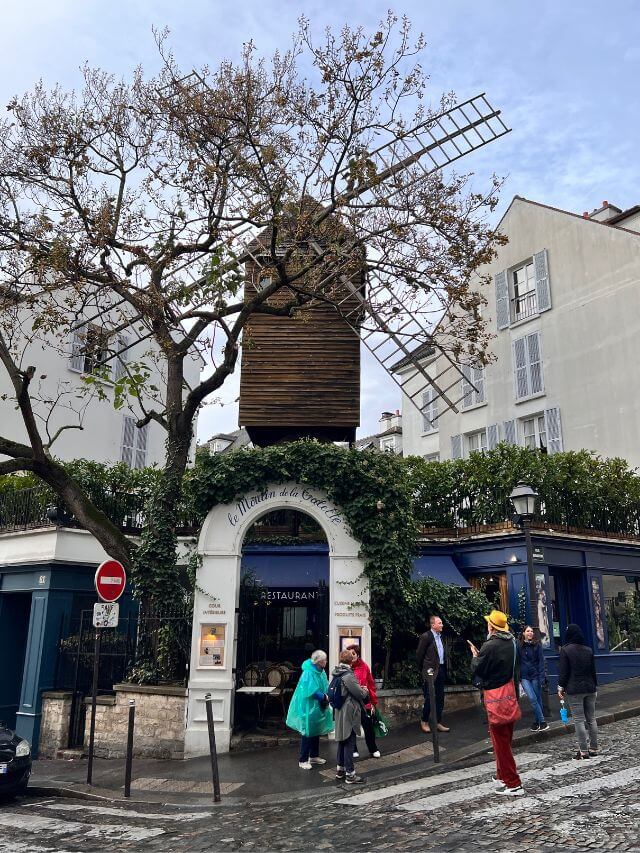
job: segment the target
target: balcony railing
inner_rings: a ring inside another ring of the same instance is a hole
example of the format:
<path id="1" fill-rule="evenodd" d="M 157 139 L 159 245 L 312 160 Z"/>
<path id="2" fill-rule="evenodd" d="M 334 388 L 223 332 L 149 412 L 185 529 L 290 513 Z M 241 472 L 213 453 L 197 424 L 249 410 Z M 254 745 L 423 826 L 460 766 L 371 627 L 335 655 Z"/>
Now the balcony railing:
<path id="1" fill-rule="evenodd" d="M 528 317 L 538 314 L 537 297 L 536 291 L 532 290 L 511 299 L 511 318 L 512 322 L 517 322 Z"/>
<path id="2" fill-rule="evenodd" d="M 20 490 L 0 493 L 0 533 L 48 527 L 60 527 L 81 528 L 79 521 L 58 501 L 53 500 L 49 491 L 41 486 Z M 106 514 L 111 521 L 124 532 L 133 535 L 139 535 L 146 523 L 145 497 L 141 495 L 106 492 L 93 498 L 95 505 Z M 188 535 L 195 533 L 201 525 L 201 520 L 192 518 L 181 506 L 178 510 L 178 533 Z"/>

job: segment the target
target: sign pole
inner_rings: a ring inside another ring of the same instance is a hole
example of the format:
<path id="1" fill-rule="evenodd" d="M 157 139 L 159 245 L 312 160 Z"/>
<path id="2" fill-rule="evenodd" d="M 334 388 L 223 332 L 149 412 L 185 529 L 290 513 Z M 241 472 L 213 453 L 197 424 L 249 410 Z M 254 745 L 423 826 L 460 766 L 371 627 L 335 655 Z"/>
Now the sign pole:
<path id="1" fill-rule="evenodd" d="M 89 747 L 87 771 L 87 784 L 92 786 L 92 779 L 95 733 L 95 725 L 97 698 L 99 669 L 99 664 L 101 641 L 101 628 L 96 628 L 94 652 L 94 664 L 92 688 L 92 696 L 90 722 Z"/>

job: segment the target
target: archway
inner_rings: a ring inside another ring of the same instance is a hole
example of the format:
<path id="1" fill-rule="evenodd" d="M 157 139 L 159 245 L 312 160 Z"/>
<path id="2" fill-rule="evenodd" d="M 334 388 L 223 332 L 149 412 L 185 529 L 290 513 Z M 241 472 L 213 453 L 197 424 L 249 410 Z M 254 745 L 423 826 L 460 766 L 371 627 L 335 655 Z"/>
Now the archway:
<path id="1" fill-rule="evenodd" d="M 365 659 L 370 659 L 371 643 L 368 608 L 368 589 L 363 574 L 364 564 L 359 555 L 360 546 L 351 534 L 339 508 L 335 507 L 323 491 L 299 483 L 269 484 L 263 490 L 248 493 L 229 504 L 216 506 L 209 513 L 202 527 L 198 548 L 202 563 L 197 573 L 185 743 L 185 755 L 190 756 L 206 754 L 208 750 L 205 697 L 211 693 L 218 751 L 228 752 L 233 725 L 233 695 L 235 690 L 238 637 L 242 546 L 249 528 L 265 513 L 280 509 L 296 509 L 312 517 L 324 531 L 329 551 L 329 667 L 335 666 L 344 636 L 360 637 Z"/>

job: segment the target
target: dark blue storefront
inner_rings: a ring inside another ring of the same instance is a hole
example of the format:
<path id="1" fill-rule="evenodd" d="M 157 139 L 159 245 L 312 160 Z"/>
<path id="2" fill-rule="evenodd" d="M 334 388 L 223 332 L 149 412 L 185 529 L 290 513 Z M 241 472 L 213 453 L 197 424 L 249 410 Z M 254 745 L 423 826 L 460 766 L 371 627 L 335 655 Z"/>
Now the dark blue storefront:
<path id="1" fill-rule="evenodd" d="M 32 744 L 33 754 L 37 755 L 41 715 L 42 692 L 56 687 L 56 671 L 61 630 L 76 616 L 93 605 L 98 599 L 93 586 L 96 564 L 45 562 L 39 564 L 0 566 L 0 647 L 3 651 L 2 674 L 0 681 L 0 719 Z M 130 596 L 127 592 L 121 601 L 121 616 L 130 606 Z"/>
<path id="2" fill-rule="evenodd" d="M 640 635 L 629 628 L 633 619 L 633 604 L 640 592 L 640 546 L 629 544 L 533 532 L 534 571 L 539 624 L 547 636 L 545 650 L 551 686 L 555 687 L 559 647 L 563 643 L 567 625 L 573 622 L 579 624 L 595 654 L 599 682 L 604 683 L 640 675 Z M 450 583 L 450 566 L 445 562 L 448 558 L 472 586 L 480 586 L 497 599 L 516 622 L 531 620 L 525 539 L 517 533 L 470 539 L 464 542 L 423 544 L 420 555 L 424 565 L 432 565 L 429 575 Z"/>

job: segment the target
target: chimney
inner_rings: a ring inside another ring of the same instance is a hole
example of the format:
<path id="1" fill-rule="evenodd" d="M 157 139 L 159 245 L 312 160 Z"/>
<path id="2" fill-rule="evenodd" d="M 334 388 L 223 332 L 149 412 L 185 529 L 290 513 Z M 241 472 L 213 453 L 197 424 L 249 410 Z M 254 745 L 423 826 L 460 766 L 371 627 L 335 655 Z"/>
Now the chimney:
<path id="1" fill-rule="evenodd" d="M 586 217 L 599 222 L 606 222 L 621 213 L 621 209 L 611 204 L 605 199 L 602 203 L 601 208 L 594 210 L 591 214 Z"/>

